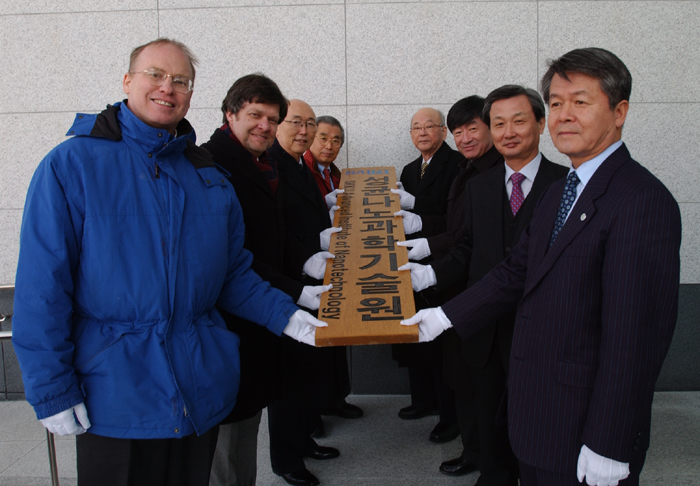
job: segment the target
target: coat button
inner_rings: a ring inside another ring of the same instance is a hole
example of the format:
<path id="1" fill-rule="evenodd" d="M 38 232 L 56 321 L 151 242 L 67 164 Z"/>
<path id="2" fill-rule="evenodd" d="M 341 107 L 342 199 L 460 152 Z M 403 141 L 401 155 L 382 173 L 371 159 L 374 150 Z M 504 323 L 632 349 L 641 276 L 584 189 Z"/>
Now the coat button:
<path id="1" fill-rule="evenodd" d="M 158 132 L 158 137 L 162 137 L 162 133 Z"/>
<path id="2" fill-rule="evenodd" d="M 148 157 L 151 158 L 152 158 L 152 153 L 148 153 Z"/>
<path id="3" fill-rule="evenodd" d="M 84 116 L 80 115 L 79 114 L 78 119 L 82 119 L 83 117 Z"/>
<path id="4" fill-rule="evenodd" d="M 582 215 L 581 213 L 580 220 L 583 221 L 586 219 L 586 215 L 584 212 Z"/>
<path id="5" fill-rule="evenodd" d="M 208 184 L 212 183 L 210 181 L 210 180 L 207 179 L 206 182 Z"/>
<path id="6" fill-rule="evenodd" d="M 179 433 L 179 428 L 175 428 L 174 431 L 176 434 Z"/>
<path id="7" fill-rule="evenodd" d="M 511 250 L 511 248 L 510 247 L 506 247 L 505 250 L 506 252 L 510 252 Z"/>

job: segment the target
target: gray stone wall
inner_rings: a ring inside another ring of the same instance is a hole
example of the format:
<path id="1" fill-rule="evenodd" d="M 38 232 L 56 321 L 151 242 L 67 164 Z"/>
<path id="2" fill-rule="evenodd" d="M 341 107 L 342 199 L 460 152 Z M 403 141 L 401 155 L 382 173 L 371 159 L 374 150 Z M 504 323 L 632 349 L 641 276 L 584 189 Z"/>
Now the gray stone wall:
<path id="1" fill-rule="evenodd" d="M 287 96 L 306 99 L 319 115 L 329 114 L 338 117 L 347 129 L 347 142 L 338 160 L 341 167 L 389 165 L 398 169 L 417 156 L 408 132 L 410 117 L 419 106 L 433 106 L 446 111 L 457 99 L 475 93 L 483 95 L 503 83 L 520 83 L 535 88 L 548 60 L 576 47 L 597 46 L 607 48 L 619 55 L 631 70 L 634 80 L 630 112 L 623 136 L 634 156 L 665 182 L 680 203 L 684 222 L 682 283 L 700 283 L 700 201 L 694 186 L 700 181 L 700 82 L 700 4 L 695 1 L 458 1 L 225 0 L 0 0 L 0 63 L 3 67 L 0 123 L 5 132 L 0 143 L 0 226 L 4 243 L 0 258 L 0 283 L 13 283 L 18 251 L 18 237 L 25 194 L 34 169 L 44 155 L 64 137 L 76 111 L 95 112 L 124 97 L 120 86 L 131 48 L 160 36 L 174 37 L 188 44 L 201 60 L 189 117 L 203 142 L 220 123 L 220 102 L 233 80 L 246 73 L 261 71 L 275 79 Z M 553 160 L 567 164 L 545 135 L 542 151 Z"/>

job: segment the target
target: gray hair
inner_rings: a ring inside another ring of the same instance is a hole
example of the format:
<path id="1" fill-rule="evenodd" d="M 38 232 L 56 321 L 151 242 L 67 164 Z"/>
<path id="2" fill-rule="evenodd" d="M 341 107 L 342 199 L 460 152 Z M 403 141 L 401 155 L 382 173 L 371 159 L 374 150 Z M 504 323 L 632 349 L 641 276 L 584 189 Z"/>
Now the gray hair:
<path id="1" fill-rule="evenodd" d="M 340 122 L 335 118 L 331 116 L 322 116 L 316 118 L 317 125 L 324 123 L 329 125 L 340 129 L 341 147 L 344 143 L 344 137 L 345 139 L 344 129 Z"/>

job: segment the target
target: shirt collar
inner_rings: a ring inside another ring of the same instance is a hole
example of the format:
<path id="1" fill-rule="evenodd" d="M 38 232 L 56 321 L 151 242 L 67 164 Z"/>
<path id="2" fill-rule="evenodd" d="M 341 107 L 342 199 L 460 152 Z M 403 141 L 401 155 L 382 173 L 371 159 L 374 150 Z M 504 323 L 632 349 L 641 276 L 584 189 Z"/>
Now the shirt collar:
<path id="1" fill-rule="evenodd" d="M 580 182 L 581 188 L 585 187 L 588 182 L 596 171 L 609 156 L 623 144 L 621 140 L 610 146 L 597 156 L 583 163 L 575 170 L 578 176 Z M 569 173 L 574 171 L 573 165 L 570 169 Z"/>
<path id="2" fill-rule="evenodd" d="M 534 181 L 539 169 L 542 158 L 541 151 L 536 156 L 522 168 L 518 172 L 530 181 Z M 508 166 L 507 163 L 504 163 L 505 169 L 505 181 L 507 184 L 511 176 L 515 171 Z"/>

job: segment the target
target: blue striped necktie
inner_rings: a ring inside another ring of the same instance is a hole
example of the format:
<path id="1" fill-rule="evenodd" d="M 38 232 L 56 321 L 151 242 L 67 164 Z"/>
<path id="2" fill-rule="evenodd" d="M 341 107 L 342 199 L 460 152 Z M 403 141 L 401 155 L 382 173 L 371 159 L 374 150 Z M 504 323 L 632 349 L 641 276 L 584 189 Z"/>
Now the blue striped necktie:
<path id="1" fill-rule="evenodd" d="M 556 220 L 553 231 L 550 239 L 549 246 L 550 248 L 557 237 L 563 226 L 576 198 L 576 188 L 580 181 L 575 171 L 573 171 L 567 176 L 567 180 L 559 207 Z"/>

